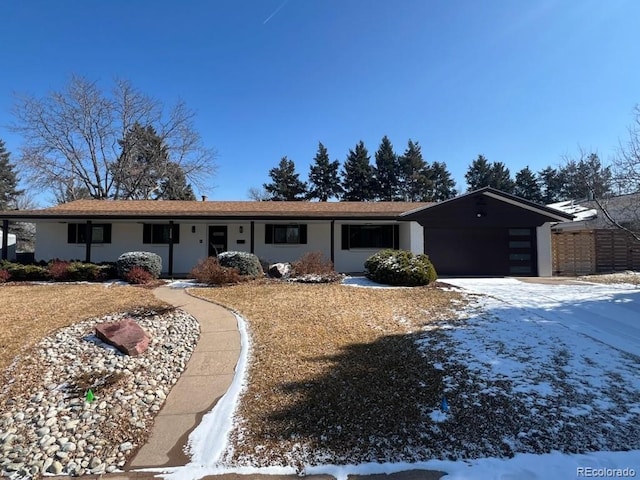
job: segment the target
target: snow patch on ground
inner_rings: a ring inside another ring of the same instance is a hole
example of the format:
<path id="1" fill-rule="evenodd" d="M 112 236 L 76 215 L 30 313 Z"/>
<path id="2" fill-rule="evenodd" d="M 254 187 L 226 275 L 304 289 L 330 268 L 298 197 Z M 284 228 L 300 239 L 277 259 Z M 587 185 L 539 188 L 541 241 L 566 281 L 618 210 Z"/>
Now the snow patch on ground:
<path id="1" fill-rule="evenodd" d="M 343 279 L 342 284 L 348 286 L 370 288 L 412 288 L 410 287 L 394 286 L 383 284 L 378 283 L 371 280 L 363 276 L 348 276 Z"/>

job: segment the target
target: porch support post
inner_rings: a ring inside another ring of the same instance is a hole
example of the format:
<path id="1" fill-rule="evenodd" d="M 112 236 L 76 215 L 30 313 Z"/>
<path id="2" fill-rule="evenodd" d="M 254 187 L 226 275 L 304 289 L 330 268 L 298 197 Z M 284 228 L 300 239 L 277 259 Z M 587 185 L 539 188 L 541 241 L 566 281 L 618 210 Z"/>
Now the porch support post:
<path id="1" fill-rule="evenodd" d="M 335 220 L 332 219 L 330 223 L 330 259 L 333 264 L 334 262 L 334 255 L 335 245 L 334 247 L 335 242 L 334 238 L 335 228 Z"/>
<path id="2" fill-rule="evenodd" d="M 171 277 L 173 276 L 173 269 L 174 247 L 174 240 L 173 236 L 174 222 L 169 220 L 169 242 L 168 263 L 169 261 L 168 270 L 168 276 Z"/>
<path id="3" fill-rule="evenodd" d="M 2 252 L 1 257 L 2 260 L 8 260 L 8 234 L 9 236 L 8 223 L 9 223 L 7 219 L 2 219 L 2 244 L 1 248 Z"/>
<path id="4" fill-rule="evenodd" d="M 254 254 L 255 246 L 255 238 L 254 240 L 255 234 L 255 222 L 251 220 L 250 225 L 250 253 Z"/>
<path id="5" fill-rule="evenodd" d="M 85 258 L 85 262 L 90 264 L 91 260 L 91 254 L 92 232 L 92 221 L 88 219 L 86 223 L 85 238 L 86 243 Z"/>

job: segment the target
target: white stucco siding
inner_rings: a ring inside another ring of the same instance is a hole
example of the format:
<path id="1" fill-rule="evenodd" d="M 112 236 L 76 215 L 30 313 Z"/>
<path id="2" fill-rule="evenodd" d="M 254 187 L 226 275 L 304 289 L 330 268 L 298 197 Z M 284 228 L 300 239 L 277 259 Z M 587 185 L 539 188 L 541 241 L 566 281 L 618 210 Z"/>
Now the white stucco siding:
<path id="1" fill-rule="evenodd" d="M 131 251 L 146 251 L 158 254 L 162 259 L 162 268 L 164 273 L 168 272 L 169 258 L 169 246 L 165 244 L 143 244 L 143 223 L 129 222 L 127 223 L 112 223 L 111 244 L 91 244 L 91 261 L 95 263 L 104 262 L 114 262 L 123 253 Z M 67 244 L 67 223 L 38 223 L 36 231 L 36 260 L 43 260 L 47 261 L 56 258 L 67 260 L 84 260 L 86 256 L 86 244 Z M 180 225 L 180 236 L 179 243 L 174 245 L 174 274 L 184 274 L 189 272 L 199 259 L 207 256 L 207 230 L 206 225 L 196 225 L 196 232 L 192 233 L 190 224 L 175 222 Z"/>
<path id="2" fill-rule="evenodd" d="M 538 276 L 543 277 L 551 277 L 553 272 L 552 261 L 552 244 L 550 223 L 548 222 L 536 228 L 537 247 Z"/>
<path id="3" fill-rule="evenodd" d="M 180 242 L 174 245 L 174 256 L 173 271 L 174 275 L 183 275 L 189 273 L 199 260 L 208 256 L 209 226 L 222 225 L 227 227 L 227 250 L 251 252 L 251 222 L 229 222 L 223 223 L 176 221 L 180 226 Z M 255 221 L 254 226 L 254 252 L 259 258 L 272 262 L 292 262 L 300 259 L 307 252 L 321 252 L 326 259 L 331 258 L 331 221 L 312 221 L 299 223 L 307 225 L 307 243 L 290 245 L 286 244 L 265 244 L 265 227 L 267 223 L 288 225 L 292 222 L 273 222 Z M 169 246 L 165 244 L 143 244 L 143 222 L 126 222 L 112 223 L 112 240 L 110 244 L 92 244 L 91 257 L 92 262 L 115 261 L 123 252 L 134 251 L 148 251 L 161 255 L 164 273 L 168 273 L 169 257 Z M 84 244 L 67 244 L 67 223 L 38 223 L 36 233 L 36 259 L 48 261 L 53 258 L 85 260 L 86 249 Z M 363 248 L 342 250 L 342 224 L 362 224 L 370 222 L 346 221 L 342 222 L 336 221 L 334 231 L 334 264 L 337 271 L 344 272 L 364 272 L 364 261 L 380 249 L 374 248 Z M 399 228 L 399 247 L 421 254 L 423 246 L 423 228 L 415 222 L 401 222 Z M 396 222 L 373 222 L 377 224 L 393 224 Z"/>
<path id="4" fill-rule="evenodd" d="M 312 252 L 321 252 L 326 259 L 330 259 L 330 222 L 299 222 L 307 225 L 307 244 L 265 244 L 265 226 L 267 223 L 287 225 L 292 224 L 289 222 L 269 222 L 259 223 L 255 222 L 255 248 L 254 252 L 258 257 L 271 263 L 282 262 L 292 262 L 301 258 L 305 253 Z"/>
<path id="5" fill-rule="evenodd" d="M 212 223 L 208 225 L 227 225 L 227 251 L 235 251 L 250 252 L 251 244 L 250 222 L 244 223 Z"/>
<path id="6" fill-rule="evenodd" d="M 400 243 L 399 248 L 403 250 L 408 250 L 415 254 L 424 253 L 424 228 L 417 222 L 402 222 L 399 226 L 399 241 Z"/>

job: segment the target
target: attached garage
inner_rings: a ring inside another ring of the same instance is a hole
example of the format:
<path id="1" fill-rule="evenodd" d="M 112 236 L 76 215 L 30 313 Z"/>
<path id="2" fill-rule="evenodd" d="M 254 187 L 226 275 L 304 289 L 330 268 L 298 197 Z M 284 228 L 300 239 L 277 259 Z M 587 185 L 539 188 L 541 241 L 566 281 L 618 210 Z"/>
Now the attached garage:
<path id="1" fill-rule="evenodd" d="M 429 255 L 440 276 L 550 276 L 552 272 L 551 265 L 551 247 L 550 222 L 566 221 L 572 215 L 487 187 L 450 200 L 420 208 L 402 215 L 405 219 L 417 221 L 424 229 L 424 252 Z"/>

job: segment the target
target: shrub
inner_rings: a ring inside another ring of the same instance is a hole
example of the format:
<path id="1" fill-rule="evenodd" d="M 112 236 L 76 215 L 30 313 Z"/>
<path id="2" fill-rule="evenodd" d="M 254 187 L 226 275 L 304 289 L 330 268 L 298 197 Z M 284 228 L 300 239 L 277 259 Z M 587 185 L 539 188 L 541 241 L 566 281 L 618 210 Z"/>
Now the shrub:
<path id="1" fill-rule="evenodd" d="M 47 268 L 49 277 L 55 281 L 63 281 L 70 280 L 70 269 L 71 263 L 67 261 L 63 261 L 55 259 L 49 264 Z"/>
<path id="2" fill-rule="evenodd" d="M 154 277 L 150 272 L 143 268 L 138 266 L 134 266 L 124 275 L 124 279 L 129 283 L 134 284 L 145 284 L 150 282 Z"/>
<path id="3" fill-rule="evenodd" d="M 323 275 L 326 274 L 331 274 L 335 273 L 333 263 L 329 260 L 325 260 L 321 252 L 307 252 L 297 261 L 292 263 L 292 276 L 297 276 L 311 274 Z"/>
<path id="4" fill-rule="evenodd" d="M 290 275 L 290 281 L 309 283 L 325 283 L 334 282 L 342 279 L 342 275 L 335 272 L 333 263 L 327 259 L 325 260 L 321 252 L 307 252 L 298 261 L 291 263 L 292 271 Z"/>
<path id="5" fill-rule="evenodd" d="M 11 276 L 12 280 L 17 281 L 38 281 L 47 280 L 49 277 L 48 268 L 40 265 L 24 265 L 17 263 L 5 263 L 5 268 Z"/>
<path id="6" fill-rule="evenodd" d="M 410 251 L 386 249 L 388 250 L 382 250 L 373 255 L 365 262 L 366 277 L 376 282 L 392 285 L 412 286 L 426 285 L 436 280 L 437 278 L 436 270 L 427 255 L 421 254 L 414 256 Z"/>
<path id="7" fill-rule="evenodd" d="M 148 252 L 135 251 L 133 252 L 127 252 L 123 254 L 118 258 L 116 263 L 118 276 L 121 278 L 126 280 L 126 275 L 133 267 L 139 267 L 145 270 L 151 274 L 153 278 L 159 278 L 162 268 L 162 261 L 160 256 L 154 253 Z"/>
<path id="8" fill-rule="evenodd" d="M 264 272 L 260 261 L 256 255 L 246 252 L 229 251 L 218 254 L 218 263 L 223 267 L 236 268 L 240 275 L 254 277 L 258 277 L 264 275 Z"/>
<path id="9" fill-rule="evenodd" d="M 106 279 L 106 275 L 104 275 L 102 268 L 96 264 L 79 262 L 70 262 L 68 274 L 69 278 L 75 281 L 101 281 Z"/>
<path id="10" fill-rule="evenodd" d="M 0 283 L 6 283 L 11 278 L 11 274 L 5 269 L 1 269 L 3 270 L 0 270 Z"/>
<path id="11" fill-rule="evenodd" d="M 199 261 L 197 265 L 190 271 L 190 276 L 198 281 L 198 282 L 210 285 L 219 285 L 240 282 L 242 279 L 237 268 L 223 267 L 215 257 L 209 257 Z"/>

